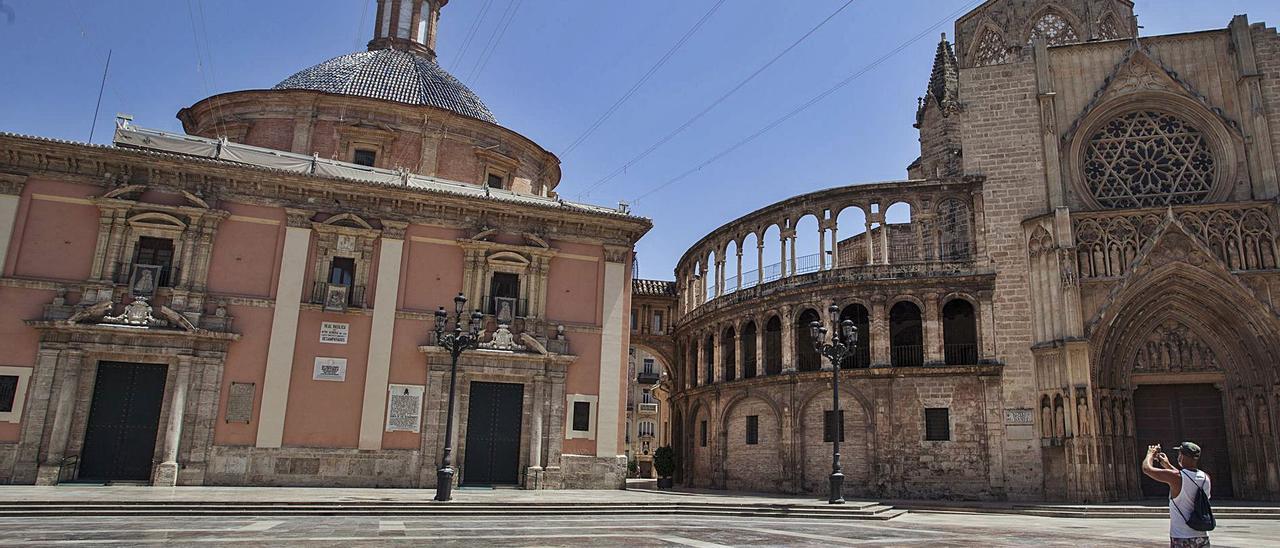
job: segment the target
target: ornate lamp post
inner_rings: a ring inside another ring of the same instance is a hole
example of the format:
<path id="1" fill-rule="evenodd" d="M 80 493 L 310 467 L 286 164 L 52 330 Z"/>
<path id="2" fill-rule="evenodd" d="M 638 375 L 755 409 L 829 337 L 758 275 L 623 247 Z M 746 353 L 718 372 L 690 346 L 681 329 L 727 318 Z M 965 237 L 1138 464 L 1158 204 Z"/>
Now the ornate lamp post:
<path id="1" fill-rule="evenodd" d="M 445 333 L 449 317 L 444 307 L 439 307 L 435 314 L 435 326 L 436 344 L 450 353 L 451 361 L 447 415 L 442 463 L 437 472 L 437 486 L 436 501 L 450 501 L 455 470 L 452 465 L 451 445 L 453 428 L 457 369 L 459 356 L 466 350 L 476 348 L 479 341 L 483 316 L 479 310 L 472 311 L 469 323 L 469 331 L 464 332 L 462 325 L 464 307 L 467 300 L 461 292 L 454 300 L 455 305 L 454 326 L 450 333 Z"/>
<path id="2" fill-rule="evenodd" d="M 833 333 L 830 344 L 825 344 L 823 340 L 828 332 L 818 321 L 810 322 L 810 334 L 817 352 L 828 359 L 832 363 L 833 383 L 832 441 L 833 439 L 832 472 L 829 479 L 830 485 L 829 504 L 843 504 L 842 488 L 844 479 L 840 461 L 840 443 L 843 432 L 843 424 L 839 401 L 839 380 L 841 364 L 846 358 L 854 353 L 857 342 L 857 328 L 850 319 L 839 320 L 840 308 L 833 303 L 828 309 L 834 325 L 838 325 L 837 333 Z"/>

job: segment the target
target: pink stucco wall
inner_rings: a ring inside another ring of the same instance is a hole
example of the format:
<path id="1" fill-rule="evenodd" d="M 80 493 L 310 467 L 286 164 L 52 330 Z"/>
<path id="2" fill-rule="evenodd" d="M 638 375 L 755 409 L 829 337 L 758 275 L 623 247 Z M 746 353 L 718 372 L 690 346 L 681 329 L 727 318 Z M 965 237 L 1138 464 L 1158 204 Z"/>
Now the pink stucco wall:
<path id="1" fill-rule="evenodd" d="M 283 244 L 285 216 L 283 209 L 261 207 L 222 202 L 219 206 L 230 211 L 232 216 L 221 223 L 215 238 L 211 263 L 208 275 L 208 286 L 211 292 L 267 298 L 274 292 L 279 258 Z M 272 221 L 276 224 L 263 224 Z"/>
<path id="2" fill-rule="evenodd" d="M 427 333 L 432 327 L 430 321 L 400 319 L 395 322 L 389 379 L 389 383 L 426 386 L 426 362 L 425 355 L 419 352 L 417 347 L 428 343 Z M 383 432 L 383 447 L 391 449 L 417 449 L 420 445 L 420 435 L 410 432 Z"/>
<path id="3" fill-rule="evenodd" d="M 0 303 L 4 303 L 5 313 L 0 315 L 0 346 L 3 350 L 0 354 L 0 365 L 23 367 L 34 367 L 39 343 L 39 332 L 25 325 L 24 320 L 41 318 L 44 306 L 55 296 L 53 291 L 5 287 L 0 287 Z M 18 441 L 20 435 L 21 423 L 0 422 L 0 443 Z M 30 401 L 32 390 L 28 384 L 27 400 Z"/>
<path id="4" fill-rule="evenodd" d="M 228 350 L 219 398 L 219 419 L 225 418 L 228 393 L 232 382 L 246 382 L 255 384 L 254 411 L 250 423 L 228 423 L 224 420 L 215 421 L 214 443 L 221 445 L 251 445 L 255 443 L 263 390 L 263 383 L 273 315 L 273 310 L 269 308 L 229 305 L 227 313 L 234 318 L 233 329 L 241 335 L 240 340 L 231 344 Z"/>
<path id="5" fill-rule="evenodd" d="M 462 235 L 460 231 L 414 225 L 408 229 L 402 260 L 406 266 L 401 282 L 401 308 L 408 311 L 431 312 L 441 305 L 451 309 L 453 298 L 461 291 L 463 280 L 463 253 L 461 248 L 454 244 L 447 244 L 442 241 L 452 242 Z M 426 238 L 436 242 L 422 241 Z"/>
<path id="6" fill-rule="evenodd" d="M 358 441 L 372 316 L 360 314 L 343 314 L 304 309 L 299 315 L 298 328 L 282 444 L 287 446 L 356 448 Z M 347 358 L 347 366 L 345 382 L 313 380 L 315 357 Z M 348 345 L 319 343 L 320 323 L 324 321 L 350 323 Z"/>
<path id="7" fill-rule="evenodd" d="M 69 203 L 58 199 L 85 200 L 98 189 L 94 187 L 69 183 L 30 179 L 25 187 L 13 237 L 17 244 L 12 246 L 7 262 L 13 265 L 9 271 L 15 276 L 64 280 L 84 281 L 90 276 L 94 251 L 96 245 L 100 214 L 97 207 L 88 203 Z"/>

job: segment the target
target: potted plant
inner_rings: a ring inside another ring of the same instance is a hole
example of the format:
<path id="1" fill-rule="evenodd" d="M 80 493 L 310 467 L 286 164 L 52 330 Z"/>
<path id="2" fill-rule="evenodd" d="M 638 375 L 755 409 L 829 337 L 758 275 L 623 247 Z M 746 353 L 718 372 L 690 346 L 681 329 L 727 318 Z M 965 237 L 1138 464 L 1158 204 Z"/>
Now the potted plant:
<path id="1" fill-rule="evenodd" d="M 660 488 L 669 488 L 673 487 L 672 475 L 676 467 L 676 455 L 674 450 L 669 446 L 664 446 L 657 449 L 654 454 L 654 467 L 659 477 L 656 484 Z"/>

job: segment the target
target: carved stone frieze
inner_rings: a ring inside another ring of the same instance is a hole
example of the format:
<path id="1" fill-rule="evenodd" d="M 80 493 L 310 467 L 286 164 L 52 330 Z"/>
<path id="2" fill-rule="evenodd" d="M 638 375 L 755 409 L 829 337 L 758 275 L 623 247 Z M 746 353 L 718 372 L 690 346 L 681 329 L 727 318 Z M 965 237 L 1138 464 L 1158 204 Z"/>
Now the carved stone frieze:
<path id="1" fill-rule="evenodd" d="M 1213 349 L 1203 342 L 1195 332 L 1176 320 L 1169 320 L 1157 327 L 1138 350 L 1134 360 L 1134 371 L 1140 373 L 1157 372 L 1210 371 L 1221 370 L 1221 365 Z"/>

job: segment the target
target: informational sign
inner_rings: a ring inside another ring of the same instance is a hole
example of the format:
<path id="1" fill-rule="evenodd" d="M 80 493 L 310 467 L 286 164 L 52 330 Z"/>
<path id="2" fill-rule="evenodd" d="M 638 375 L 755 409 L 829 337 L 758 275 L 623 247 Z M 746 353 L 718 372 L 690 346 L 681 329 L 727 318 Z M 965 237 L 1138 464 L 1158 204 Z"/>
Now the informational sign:
<path id="1" fill-rule="evenodd" d="M 255 383 L 232 382 L 229 391 L 225 416 L 225 423 L 247 423 L 251 422 L 255 390 Z"/>
<path id="2" fill-rule="evenodd" d="M 313 380 L 333 381 L 340 382 L 345 381 L 345 375 L 348 361 L 344 358 L 316 357 L 314 363 L 314 367 Z"/>
<path id="3" fill-rule="evenodd" d="M 1005 421 L 1006 425 L 1032 425 L 1034 421 L 1033 410 L 1028 408 L 1015 408 L 1011 409 L 1005 409 Z"/>
<path id="4" fill-rule="evenodd" d="M 388 388 L 388 397 L 386 431 L 390 432 L 403 431 L 418 433 L 420 429 L 422 403 L 424 391 L 424 387 L 420 385 L 409 385 L 391 384 Z"/>
<path id="5" fill-rule="evenodd" d="M 320 329 L 320 342 L 332 344 L 347 344 L 348 340 L 349 327 L 349 323 L 326 322 L 322 322 Z"/>

